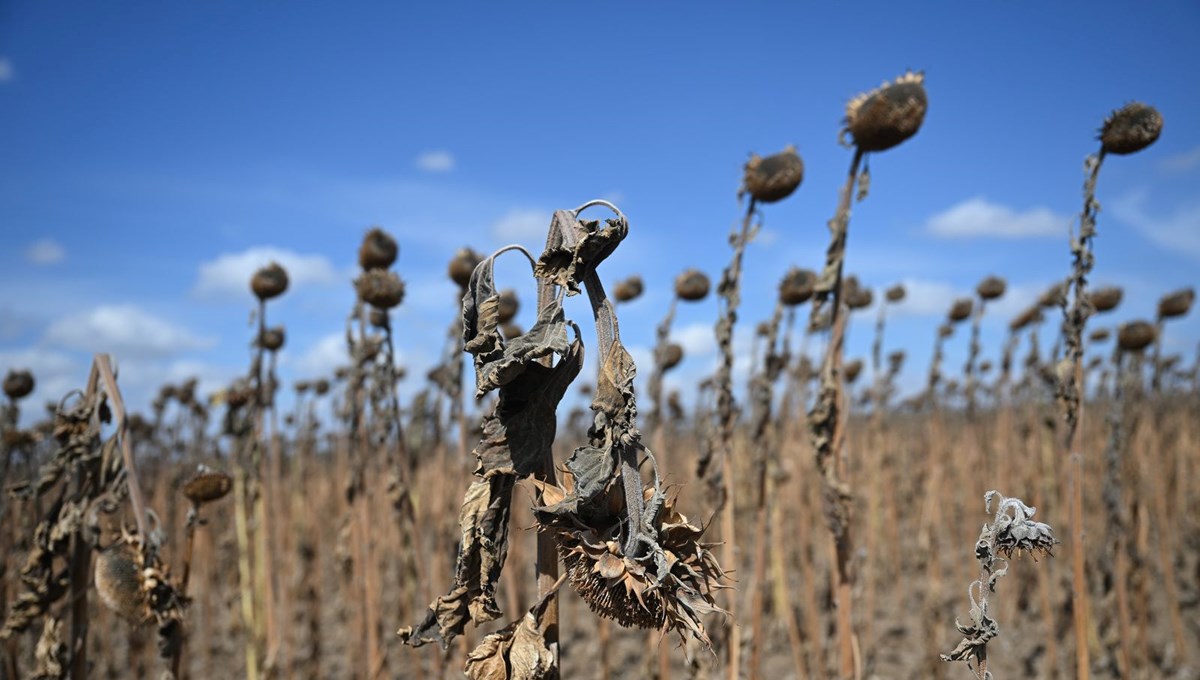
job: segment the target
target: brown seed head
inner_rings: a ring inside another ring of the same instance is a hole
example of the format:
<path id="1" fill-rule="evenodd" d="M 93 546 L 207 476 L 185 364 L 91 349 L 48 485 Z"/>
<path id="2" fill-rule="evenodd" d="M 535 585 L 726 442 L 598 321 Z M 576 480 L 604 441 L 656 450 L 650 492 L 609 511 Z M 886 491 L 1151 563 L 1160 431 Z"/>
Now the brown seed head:
<path id="1" fill-rule="evenodd" d="M 896 350 L 888 354 L 889 372 L 893 374 L 897 374 L 901 371 L 906 355 L 903 350 Z"/>
<path id="2" fill-rule="evenodd" d="M 461 288 L 466 288 L 469 283 L 472 274 L 476 266 L 482 261 L 483 257 L 472 249 L 463 247 L 459 249 L 450 262 L 448 268 L 448 273 L 451 279 Z"/>
<path id="3" fill-rule="evenodd" d="M 189 500 L 198 505 L 218 500 L 228 494 L 232 487 L 232 478 L 226 473 L 211 469 L 206 466 L 201 465 L 195 475 L 184 484 L 183 493 Z"/>
<path id="4" fill-rule="evenodd" d="M 804 172 L 804 165 L 794 146 L 788 145 L 783 152 L 763 158 L 753 153 L 744 167 L 743 187 L 740 192 L 749 193 L 757 202 L 768 203 L 777 202 L 792 194 L 802 181 Z"/>
<path id="5" fill-rule="evenodd" d="M 519 310 L 519 300 L 515 291 L 511 289 L 500 292 L 498 309 L 499 323 L 504 324 L 509 322 L 515 317 Z"/>
<path id="6" fill-rule="evenodd" d="M 251 282 L 251 290 L 259 300 L 268 300 L 280 296 L 287 290 L 289 282 L 286 270 L 276 262 L 272 262 L 259 270 L 253 275 Z"/>
<path id="7" fill-rule="evenodd" d="M 615 286 L 614 295 L 619 302 L 629 302 L 640 296 L 644 291 L 644 286 L 642 278 L 636 274 L 626 279 L 621 281 Z"/>
<path id="8" fill-rule="evenodd" d="M 845 364 L 843 368 L 845 379 L 847 383 L 854 383 L 861 373 L 864 365 L 863 361 L 860 359 L 853 359 Z"/>
<path id="9" fill-rule="evenodd" d="M 359 249 L 358 256 L 360 265 L 364 270 L 377 269 L 388 269 L 395 261 L 398 254 L 398 244 L 392 236 L 378 227 L 373 227 L 367 232 Z"/>
<path id="10" fill-rule="evenodd" d="M 1009 326 L 1011 331 L 1016 332 L 1020 331 L 1032 324 L 1040 322 L 1043 318 L 1040 305 L 1034 305 L 1021 313 L 1010 322 Z"/>
<path id="11" fill-rule="evenodd" d="M 708 295 L 711 285 L 709 278 L 701 271 L 690 268 L 680 274 L 675 281 L 675 292 L 678 298 L 685 301 L 701 301 Z"/>
<path id="12" fill-rule="evenodd" d="M 624 557 L 613 534 L 601 535 L 589 528 L 573 529 L 564 527 L 554 528 L 559 551 L 571 586 L 596 614 L 619 622 L 621 626 L 675 630 L 685 637 L 694 636 L 707 645 L 709 641 L 703 626 L 703 617 L 716 611 L 713 595 L 725 575 L 705 543 L 700 542 L 703 531 L 673 509 L 672 500 L 668 498 L 661 510 L 661 531 L 658 539 L 662 549 L 661 562 Z M 666 573 L 656 573 L 665 566 Z"/>
<path id="13" fill-rule="evenodd" d="M 995 276 L 989 276 L 982 280 L 977 286 L 976 291 L 980 298 L 987 300 L 994 300 L 1003 296 L 1006 290 L 1006 282 L 1003 278 Z"/>
<path id="14" fill-rule="evenodd" d="M 249 384 L 245 379 L 238 379 L 231 384 L 225 391 L 225 401 L 231 408 L 236 409 L 246 405 L 250 401 L 254 394 L 253 390 Z"/>
<path id="15" fill-rule="evenodd" d="M 950 321 L 956 323 L 960 322 L 969 318 L 973 310 L 973 300 L 970 298 L 959 298 L 953 303 L 948 315 Z"/>
<path id="16" fill-rule="evenodd" d="M 943 339 L 950 338 L 953 334 L 954 330 L 952 325 L 948 323 L 944 323 L 938 327 L 938 336 Z"/>
<path id="17" fill-rule="evenodd" d="M 1038 305 L 1043 308 L 1059 307 L 1064 303 L 1067 293 L 1066 282 L 1059 282 L 1050 286 L 1038 299 Z"/>
<path id="18" fill-rule="evenodd" d="M 328 393 L 330 388 L 330 383 L 328 379 L 322 378 L 317 380 L 313 384 L 313 390 L 318 396 L 322 396 Z"/>
<path id="19" fill-rule="evenodd" d="M 1104 152 L 1120 155 L 1132 154 L 1145 148 L 1155 142 L 1161 134 L 1163 123 L 1163 117 L 1154 107 L 1138 102 L 1133 102 L 1111 113 L 1105 121 L 1100 131 L 1099 137 Z"/>
<path id="20" fill-rule="evenodd" d="M 1112 286 L 1095 289 L 1086 295 L 1093 309 L 1097 312 L 1107 312 L 1116 308 L 1120 303 L 1124 294 L 1120 287 Z"/>
<path id="21" fill-rule="evenodd" d="M 1105 342 L 1110 338 L 1111 334 L 1110 330 L 1106 328 L 1097 328 L 1089 333 L 1089 339 L 1091 342 L 1098 343 Z"/>
<path id="22" fill-rule="evenodd" d="M 285 330 L 283 326 L 277 326 L 270 328 L 264 329 L 259 339 L 259 344 L 262 348 L 272 352 L 277 351 L 283 347 L 285 343 Z"/>
<path id="23" fill-rule="evenodd" d="M 21 399 L 29 395 L 33 390 L 35 386 L 35 381 L 31 372 L 27 370 L 9 370 L 6 375 L 3 382 L 3 391 L 7 397 L 14 401 Z"/>
<path id="24" fill-rule="evenodd" d="M 360 299 L 368 304 L 380 309 L 391 309 L 399 305 L 404 298 L 405 286 L 396 273 L 381 269 L 372 269 L 366 271 L 355 280 L 355 288 Z"/>
<path id="25" fill-rule="evenodd" d="M 664 348 L 663 363 L 663 371 L 670 370 L 677 366 L 682 361 L 684 354 L 683 347 L 677 343 L 670 343 Z"/>
<path id="26" fill-rule="evenodd" d="M 793 267 L 788 270 L 780 284 L 779 291 L 780 302 L 786 306 L 793 307 L 808 301 L 813 296 L 816 279 L 816 274 L 810 270 Z"/>
<path id="27" fill-rule="evenodd" d="M 312 386 L 312 382 L 305 380 L 299 380 L 294 383 L 294 390 L 299 394 L 305 394 Z"/>
<path id="28" fill-rule="evenodd" d="M 985 375 L 990 372 L 993 367 L 993 363 L 989 360 L 985 360 L 980 363 L 979 368 L 980 373 Z"/>
<path id="29" fill-rule="evenodd" d="M 873 301 L 873 293 L 871 289 L 867 288 L 858 288 L 846 295 L 846 304 L 852 310 L 860 310 L 870 307 Z"/>
<path id="30" fill-rule="evenodd" d="M 1132 321 L 1118 326 L 1118 344 L 1121 350 L 1129 352 L 1139 352 L 1143 350 L 1155 341 L 1157 334 L 1155 326 L 1145 321 Z"/>
<path id="31" fill-rule="evenodd" d="M 102 551 L 95 564 L 95 585 L 101 600 L 110 610 L 134 624 L 140 624 L 148 618 L 147 595 L 143 585 L 142 575 L 132 547 L 126 543 L 121 543 Z"/>
<path id="32" fill-rule="evenodd" d="M 927 108 L 927 95 L 925 90 L 923 73 L 908 72 L 891 82 L 886 82 L 880 87 L 855 97 L 847 104 L 843 135 L 846 131 L 852 136 L 854 145 L 864 152 L 875 152 L 889 149 L 912 137 L 921 127 Z"/>
<path id="33" fill-rule="evenodd" d="M 906 290 L 902 284 L 897 284 L 885 290 L 885 297 L 888 303 L 898 303 L 904 300 L 906 296 Z"/>
<path id="34" fill-rule="evenodd" d="M 198 383 L 198 379 L 193 377 L 186 380 L 176 388 L 176 397 L 181 405 L 189 406 L 196 402 L 195 393 Z"/>
<path id="35" fill-rule="evenodd" d="M 1189 312 L 1195 297 L 1195 291 L 1191 288 L 1186 288 L 1168 294 L 1161 298 L 1158 305 L 1158 316 L 1163 319 L 1180 317 L 1184 316 Z"/>

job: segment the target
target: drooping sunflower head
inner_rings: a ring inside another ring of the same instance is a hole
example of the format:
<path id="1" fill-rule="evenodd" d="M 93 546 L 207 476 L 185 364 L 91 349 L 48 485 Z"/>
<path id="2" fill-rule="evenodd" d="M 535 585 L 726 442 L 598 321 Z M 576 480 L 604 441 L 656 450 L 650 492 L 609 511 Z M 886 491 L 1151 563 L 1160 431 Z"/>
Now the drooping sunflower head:
<path id="1" fill-rule="evenodd" d="M 1105 152 L 1120 155 L 1132 154 L 1147 147 L 1156 141 L 1160 135 L 1163 127 L 1163 117 L 1154 107 L 1140 102 L 1133 102 L 1109 114 L 1100 131 L 1099 138 Z"/>
<path id="2" fill-rule="evenodd" d="M 886 82 L 878 88 L 858 95 L 847 104 L 843 130 L 852 137 L 854 145 L 864 152 L 884 151 L 898 145 L 917 133 L 921 126 L 927 109 L 927 95 L 925 90 L 923 73 L 909 71 L 890 82 Z"/>

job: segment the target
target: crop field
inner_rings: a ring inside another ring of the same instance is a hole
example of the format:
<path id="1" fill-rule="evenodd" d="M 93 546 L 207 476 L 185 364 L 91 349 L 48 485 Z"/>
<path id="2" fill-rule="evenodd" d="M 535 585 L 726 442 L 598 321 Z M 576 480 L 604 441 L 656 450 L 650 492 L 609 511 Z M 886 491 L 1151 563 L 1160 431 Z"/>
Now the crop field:
<path id="1" fill-rule="evenodd" d="M 209 393 L 191 379 L 163 384 L 147 409 L 127 408 L 119 354 L 97 353 L 73 392 L 48 395 L 25 365 L 0 366 L 5 394 L 0 429 L 0 678 L 472 678 L 476 680 L 754 678 L 1200 678 L 1200 358 L 1164 350 L 1163 334 L 1193 312 L 1193 288 L 1165 290 L 1148 300 L 1094 281 L 1105 172 L 1165 138 L 1163 114 L 1141 101 L 1095 113 L 1100 135 L 1083 166 L 1082 199 L 1057 269 L 1039 272 L 1045 293 L 1002 325 L 984 323 L 1011 289 L 1002 272 L 980 271 L 972 296 L 944 299 L 942 320 L 923 330 L 929 344 L 901 346 L 888 338 L 889 322 L 911 293 L 901 282 L 870 288 L 847 266 L 857 245 L 852 211 L 905 169 L 902 155 L 870 168 L 870 160 L 919 143 L 936 86 L 911 70 L 847 100 L 841 138 L 848 170 L 836 195 L 809 197 L 830 207 L 828 247 L 763 291 L 745 284 L 776 206 L 805 191 L 805 161 L 795 147 L 749 157 L 728 216 L 701 239 L 727 265 L 709 273 L 682 262 L 660 309 L 652 352 L 630 352 L 619 319 L 648 289 L 642 278 L 610 275 L 606 258 L 639 245 L 638 214 L 623 212 L 619 198 L 567 200 L 545 226 L 545 246 L 444 252 L 457 294 L 443 306 L 445 332 L 418 335 L 395 319 L 412 294 L 397 258 L 403 240 L 377 226 L 343 247 L 358 258 L 352 285 L 345 287 L 344 364 L 328 375 L 284 382 L 290 317 L 276 310 L 293 288 L 288 267 L 264 260 L 244 287 L 251 352 L 237 379 Z M 710 305 L 715 369 L 684 386 L 671 378 L 688 356 L 677 335 L 677 313 L 704 300 Z M 407 375 L 397 348 L 420 345 L 439 358 L 427 375 Z M 1144 320 L 1113 324 L 1105 316 L 1124 305 L 1146 311 Z M 750 319 L 743 302 L 770 298 L 773 314 Z M 906 363 L 927 376 L 915 390 L 898 382 Z M 862 358 L 846 356 L 850 334 L 872 339 Z M 944 359 L 950 347 L 965 348 L 963 366 Z M 734 339 L 740 330 L 753 336 L 747 352 Z"/>

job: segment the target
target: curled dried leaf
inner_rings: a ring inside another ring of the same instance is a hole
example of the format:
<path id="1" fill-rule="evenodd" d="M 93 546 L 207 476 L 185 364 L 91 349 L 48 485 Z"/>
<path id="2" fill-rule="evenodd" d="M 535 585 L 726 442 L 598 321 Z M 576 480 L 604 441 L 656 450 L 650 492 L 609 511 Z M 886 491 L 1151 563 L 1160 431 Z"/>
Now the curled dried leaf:
<path id="1" fill-rule="evenodd" d="M 558 677 L 555 661 L 555 651 L 547 644 L 545 615 L 549 604 L 566 577 L 557 581 L 520 620 L 515 621 L 496 633 L 487 635 L 467 657 L 465 672 L 471 680 L 552 680 Z"/>

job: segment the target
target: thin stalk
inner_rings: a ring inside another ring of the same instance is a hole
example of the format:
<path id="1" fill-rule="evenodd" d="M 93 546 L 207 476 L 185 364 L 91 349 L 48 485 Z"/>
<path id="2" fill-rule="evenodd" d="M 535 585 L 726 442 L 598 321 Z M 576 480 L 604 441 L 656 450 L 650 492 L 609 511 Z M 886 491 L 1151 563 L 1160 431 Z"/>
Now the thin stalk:
<path id="1" fill-rule="evenodd" d="M 777 303 L 765 341 L 766 347 L 762 372 L 752 380 L 751 388 L 753 401 L 752 434 L 754 444 L 755 488 L 754 569 L 751 610 L 752 631 L 749 676 L 755 678 L 760 677 L 762 652 L 765 641 L 763 608 L 768 585 L 766 580 L 767 556 L 769 465 L 774 455 L 771 422 L 773 395 L 773 384 L 782 366 L 783 360 L 776 352 L 777 335 L 783 314 L 783 303 Z"/>
<path id="2" fill-rule="evenodd" d="M 862 150 L 856 147 L 846 182 L 842 189 L 837 213 L 830 222 L 831 240 L 827 255 L 827 264 L 820 283 L 819 300 L 832 296 L 831 317 L 831 335 L 822 364 L 820 393 L 809 417 L 814 449 L 821 478 L 825 519 L 831 535 L 831 548 L 836 569 L 836 594 L 839 671 L 842 678 L 857 677 L 852 609 L 853 575 L 851 568 L 853 542 L 851 532 L 852 491 L 845 480 L 846 462 L 842 457 L 846 423 L 841 416 L 846 404 L 842 375 L 842 369 L 847 313 L 843 308 L 843 266 L 853 190 L 863 156 Z M 814 307 L 814 318 L 821 306 L 817 303 Z"/>
<path id="3" fill-rule="evenodd" d="M 246 496 L 247 492 L 246 473 L 240 464 L 234 469 L 235 529 L 238 552 L 238 566 L 241 613 L 244 625 L 244 650 L 247 680 L 258 680 L 257 648 L 255 637 L 256 624 L 252 585 L 253 581 L 248 526 L 248 514 Z"/>
<path id="4" fill-rule="evenodd" d="M 199 513 L 200 505 L 192 501 L 185 525 L 185 539 L 182 572 L 179 589 L 180 598 L 186 601 L 190 576 L 196 527 L 200 522 Z M 174 678 L 180 678 L 180 667 L 187 641 L 187 637 L 185 635 L 171 659 L 171 671 Z"/>
<path id="5" fill-rule="evenodd" d="M 1062 453 L 1068 457 L 1072 472 L 1071 493 L 1072 591 L 1073 620 L 1076 649 L 1076 671 L 1078 680 L 1088 680 L 1090 673 L 1088 641 L 1088 600 L 1083 523 L 1083 457 L 1079 447 L 1079 434 L 1084 419 L 1083 370 L 1083 334 L 1091 309 L 1086 300 L 1086 282 L 1094 261 L 1091 247 L 1099 205 L 1095 199 L 1095 186 L 1105 155 L 1103 148 L 1097 155 L 1088 159 L 1089 174 L 1084 184 L 1084 204 L 1080 217 L 1079 234 L 1072 240 L 1073 270 L 1068 282 L 1072 293 L 1063 298 L 1064 332 L 1067 358 L 1071 363 L 1070 382 L 1060 391 L 1066 414 L 1066 432 L 1062 445 Z M 1069 308 L 1067 302 L 1069 296 L 1073 302 Z"/>
<path id="6" fill-rule="evenodd" d="M 757 202 L 751 197 L 739 233 L 731 238 L 734 251 L 732 261 L 723 273 L 717 292 L 724 303 L 721 315 L 716 325 L 715 332 L 722 355 L 715 382 L 719 423 L 716 459 L 708 477 L 711 489 L 715 485 L 715 507 L 720 512 L 723 543 L 721 560 L 725 569 L 736 573 L 737 558 L 735 520 L 736 490 L 732 450 L 732 441 L 737 418 L 736 404 L 732 386 L 733 352 L 733 336 L 740 299 L 740 283 L 742 264 L 745 248 L 757 231 L 751 228 Z M 740 673 L 740 642 L 738 634 L 732 623 L 727 635 L 728 655 L 728 678 L 738 680 Z M 736 590 L 732 590 L 726 606 L 731 622 L 737 621 L 738 600 Z"/>

